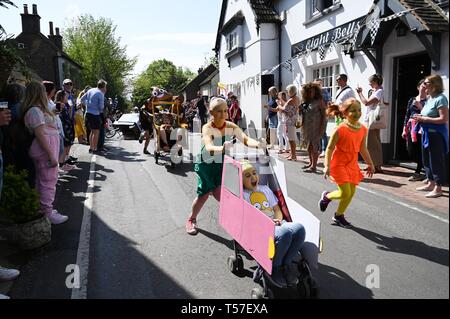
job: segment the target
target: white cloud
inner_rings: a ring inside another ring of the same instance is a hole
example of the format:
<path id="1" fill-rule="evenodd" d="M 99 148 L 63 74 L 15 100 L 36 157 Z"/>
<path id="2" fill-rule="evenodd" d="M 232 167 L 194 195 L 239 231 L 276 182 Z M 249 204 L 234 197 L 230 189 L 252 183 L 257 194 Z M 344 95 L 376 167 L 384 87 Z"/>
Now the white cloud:
<path id="1" fill-rule="evenodd" d="M 73 3 L 71 3 L 66 6 L 64 10 L 64 19 L 65 17 L 64 23 L 65 27 L 71 26 L 73 22 L 77 17 L 81 15 L 81 10 L 79 6 Z"/>
<path id="2" fill-rule="evenodd" d="M 179 43 L 185 45 L 191 45 L 195 46 L 202 45 L 209 45 L 213 48 L 216 35 L 216 33 L 154 33 L 150 34 L 139 35 L 133 38 L 133 41 L 139 41 L 137 42 L 148 41 L 166 41 L 174 43 Z"/>

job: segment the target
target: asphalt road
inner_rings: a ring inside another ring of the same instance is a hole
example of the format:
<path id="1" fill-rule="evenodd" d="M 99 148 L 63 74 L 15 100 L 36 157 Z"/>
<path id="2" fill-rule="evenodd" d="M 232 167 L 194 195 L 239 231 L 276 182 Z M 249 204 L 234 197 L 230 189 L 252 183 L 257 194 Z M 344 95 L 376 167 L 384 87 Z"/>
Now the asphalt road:
<path id="1" fill-rule="evenodd" d="M 136 141 L 114 140 L 109 145 L 111 150 L 106 157 L 96 157 L 95 187 L 91 191 L 93 198 L 91 215 L 86 298 L 194 298 L 247 299 L 256 284 L 250 279 L 256 262 L 244 258 L 246 272 L 241 278 L 229 273 L 226 260 L 232 253 L 232 239 L 218 226 L 218 203 L 210 199 L 198 218 L 200 233 L 194 237 L 185 234 L 184 226 L 195 192 L 196 181 L 192 164 L 184 164 L 172 170 L 162 162 L 157 166 L 152 156 L 141 155 L 142 147 Z M 333 225 L 331 218 L 336 205 L 332 202 L 326 214 L 318 212 L 317 201 L 324 189 L 333 190 L 334 186 L 318 175 L 309 175 L 299 172 L 294 163 L 286 163 L 289 195 L 321 219 L 324 251 L 319 258 L 319 269 L 313 273 L 320 286 L 320 298 L 449 298 L 449 224 L 394 202 L 395 194 L 359 190 L 348 211 L 348 219 L 355 225 L 354 229 L 344 229 Z M 65 287 L 66 265 L 76 263 L 85 196 L 90 158 L 83 146 L 78 146 L 83 169 L 74 172 L 61 183 L 57 204 L 72 216 L 70 222 L 55 229 L 53 244 L 30 256 L 30 263 L 22 270 L 23 276 L 15 283 L 11 296 L 15 298 L 71 298 L 71 290 Z M 379 288 L 367 288 L 366 282 L 374 270 L 379 270 Z"/>

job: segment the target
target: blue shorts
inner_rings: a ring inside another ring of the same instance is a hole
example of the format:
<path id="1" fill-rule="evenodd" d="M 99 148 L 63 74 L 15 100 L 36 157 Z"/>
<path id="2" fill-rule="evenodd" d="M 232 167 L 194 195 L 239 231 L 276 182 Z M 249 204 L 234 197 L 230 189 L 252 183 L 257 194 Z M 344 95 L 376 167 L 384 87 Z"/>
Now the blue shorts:
<path id="1" fill-rule="evenodd" d="M 269 122 L 269 128 L 272 129 L 276 129 L 278 126 L 278 119 L 277 115 L 273 116 L 268 118 Z"/>

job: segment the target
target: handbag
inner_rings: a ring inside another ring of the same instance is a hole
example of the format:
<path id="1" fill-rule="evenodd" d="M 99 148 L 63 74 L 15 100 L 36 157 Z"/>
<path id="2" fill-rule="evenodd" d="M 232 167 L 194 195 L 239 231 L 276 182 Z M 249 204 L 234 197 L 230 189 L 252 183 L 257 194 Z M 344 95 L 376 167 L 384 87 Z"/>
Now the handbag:
<path id="1" fill-rule="evenodd" d="M 371 129 L 386 129 L 387 127 L 386 106 L 381 102 L 377 104 L 375 108 L 370 108 L 368 112 L 369 112 L 368 117 L 369 122 L 368 123 L 368 128 Z"/>

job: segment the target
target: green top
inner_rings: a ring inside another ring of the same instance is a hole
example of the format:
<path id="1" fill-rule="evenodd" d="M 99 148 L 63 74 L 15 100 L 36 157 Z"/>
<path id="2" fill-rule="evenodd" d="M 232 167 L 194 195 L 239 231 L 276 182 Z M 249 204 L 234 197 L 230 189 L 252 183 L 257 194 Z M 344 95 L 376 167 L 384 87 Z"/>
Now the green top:
<path id="1" fill-rule="evenodd" d="M 221 186 L 224 156 L 224 154 L 218 154 L 212 155 L 207 152 L 205 145 L 203 145 L 200 154 L 197 155 L 194 170 L 197 174 L 197 193 L 199 196 L 206 195 Z M 231 140 L 231 137 L 226 136 L 222 136 L 222 139 L 214 138 L 213 142 L 215 146 L 222 146 L 227 140 Z"/>

